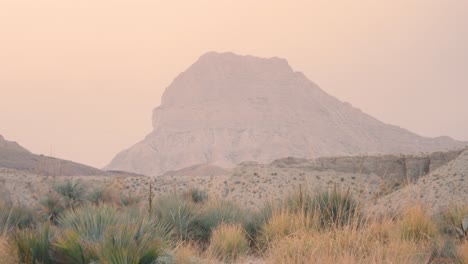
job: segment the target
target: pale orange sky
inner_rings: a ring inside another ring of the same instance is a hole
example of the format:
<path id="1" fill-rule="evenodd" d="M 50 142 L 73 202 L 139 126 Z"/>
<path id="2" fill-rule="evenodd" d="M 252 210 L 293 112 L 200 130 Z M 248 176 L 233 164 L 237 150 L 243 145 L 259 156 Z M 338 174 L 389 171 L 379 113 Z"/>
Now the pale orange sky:
<path id="1" fill-rule="evenodd" d="M 169 83 L 206 51 L 228 51 L 265 57 L 276 56 L 286 58 L 294 69 L 303 72 L 327 92 L 386 122 L 404 127 L 424 136 L 449 135 L 457 139 L 468 141 L 468 1 L 448 0 L 408 0 L 378 1 L 373 0 L 253 1 L 214 0 L 210 1 L 77 0 L 0 0 L 0 133 L 10 140 L 15 140 L 33 152 L 56 156 L 100 167 L 105 166 L 117 152 L 141 140 L 151 129 L 151 112 L 160 102 L 160 96 Z"/>

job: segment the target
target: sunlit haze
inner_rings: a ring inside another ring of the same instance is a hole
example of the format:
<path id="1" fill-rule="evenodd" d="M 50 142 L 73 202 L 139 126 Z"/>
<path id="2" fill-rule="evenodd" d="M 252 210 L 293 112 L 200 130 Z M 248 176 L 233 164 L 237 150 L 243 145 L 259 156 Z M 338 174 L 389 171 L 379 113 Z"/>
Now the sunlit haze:
<path id="1" fill-rule="evenodd" d="M 121 150 L 140 140 L 151 131 L 151 111 L 159 105 L 162 93 L 175 77 L 208 51 L 229 51 L 244 55 L 286 58 L 294 70 L 302 72 L 326 92 L 385 122 L 403 127 L 423 136 L 436 136 L 447 135 L 460 140 L 468 140 L 468 15 L 468 1 L 447 0 L 343 1 L 318 0 L 312 1 L 206 1 L 83 0 L 79 1 L 63 0 L 0 0 L 0 134 L 9 140 L 16 141 L 34 153 L 51 155 L 103 168 Z"/>

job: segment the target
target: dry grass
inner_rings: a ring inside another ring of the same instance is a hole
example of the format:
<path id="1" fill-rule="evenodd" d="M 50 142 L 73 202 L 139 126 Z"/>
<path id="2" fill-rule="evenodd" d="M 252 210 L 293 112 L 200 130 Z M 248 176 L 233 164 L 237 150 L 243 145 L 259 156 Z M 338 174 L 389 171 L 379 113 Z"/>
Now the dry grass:
<path id="1" fill-rule="evenodd" d="M 14 247 L 11 246 L 9 241 L 8 240 L 5 236 L 0 236 L 0 263 L 19 263 L 18 259 L 16 258 L 16 254 L 14 250 Z"/>
<path id="2" fill-rule="evenodd" d="M 312 259 L 318 263 L 427 263 L 430 257 L 431 250 L 429 245 L 412 241 L 403 241 L 399 239 L 391 234 L 391 228 L 395 228 L 395 225 L 391 225 L 384 223 L 357 230 L 352 227 L 348 228 L 323 231 L 299 232 L 272 243 L 267 254 L 268 263 L 309 263 Z"/>
<path id="3" fill-rule="evenodd" d="M 228 261 L 228 262 L 237 260 L 240 257 L 246 255 L 249 249 L 249 242 L 246 236 L 245 232 L 240 225 L 226 224 L 222 224 L 214 230 L 211 238 L 210 243 L 209 251 L 211 255 L 221 260 Z"/>
<path id="4" fill-rule="evenodd" d="M 463 263 L 468 263 L 468 241 L 465 241 L 459 245 L 457 249 L 457 254 L 460 259 Z"/>
<path id="5" fill-rule="evenodd" d="M 189 242 L 182 242 L 176 247 L 175 252 L 175 263 L 178 264 L 188 264 L 199 263 L 200 256 L 199 251 L 200 253 L 200 249 L 196 246 L 196 244 Z"/>
<path id="6" fill-rule="evenodd" d="M 401 221 L 400 230 L 401 237 L 406 240 L 423 241 L 431 240 L 437 236 L 438 234 L 437 226 L 436 225 L 431 218 L 429 212 L 421 205 L 416 205 L 405 210 L 403 217 Z"/>

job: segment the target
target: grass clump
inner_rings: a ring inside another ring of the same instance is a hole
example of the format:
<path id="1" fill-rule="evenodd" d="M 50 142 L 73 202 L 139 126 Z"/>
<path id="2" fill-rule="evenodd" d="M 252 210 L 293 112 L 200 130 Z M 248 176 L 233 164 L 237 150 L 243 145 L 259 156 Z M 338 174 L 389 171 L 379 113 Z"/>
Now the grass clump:
<path id="1" fill-rule="evenodd" d="M 81 183 L 80 181 L 74 181 L 72 178 L 54 186 L 54 190 L 64 199 L 66 207 L 68 208 L 72 208 L 73 209 L 78 205 L 84 200 L 85 191 L 84 187 Z"/>
<path id="2" fill-rule="evenodd" d="M 211 254 L 219 259 L 227 261 L 233 261 L 246 254 L 249 249 L 249 242 L 245 235 L 245 232 L 241 226 L 236 224 L 220 224 L 217 228 L 213 230 L 213 234 L 210 240 L 210 246 L 209 250 Z"/>
<path id="3" fill-rule="evenodd" d="M 400 232 L 401 238 L 405 240 L 420 241 L 426 241 L 435 238 L 437 235 L 437 228 L 435 224 L 432 220 L 428 211 L 424 207 L 420 205 L 416 205 L 407 209 L 404 213 L 401 222 Z"/>
<path id="4" fill-rule="evenodd" d="M 244 226 L 247 222 L 246 212 L 232 203 L 223 201 L 221 202 L 217 202 L 210 205 L 197 216 L 194 220 L 190 230 L 194 239 L 203 243 L 207 243 L 210 239 L 213 230 L 223 223 L 226 224 L 238 224 Z"/>
<path id="5" fill-rule="evenodd" d="M 158 220 L 169 225 L 173 229 L 174 233 L 175 239 L 180 240 L 187 240 L 190 236 L 189 232 L 194 220 L 196 216 L 196 212 L 193 204 L 179 196 L 172 194 L 165 196 L 161 197 L 155 201 L 155 205 L 152 211 Z"/>
<path id="6" fill-rule="evenodd" d="M 319 193 L 312 199 L 312 206 L 314 214 L 317 214 L 320 221 L 321 226 L 327 228 L 340 228 L 347 225 L 353 224 L 357 224 L 361 215 L 358 209 L 358 204 L 349 193 L 349 190 L 345 192 L 340 191 L 335 188 L 333 190 Z"/>
<path id="7" fill-rule="evenodd" d="M 32 229 L 24 229 L 19 231 L 16 236 L 17 249 L 18 257 L 21 263 L 33 263 L 50 264 L 54 263 L 50 250 L 50 242 L 51 236 L 50 231 L 50 227 L 48 223 L 46 223 L 40 228 L 36 230 Z"/>
<path id="8" fill-rule="evenodd" d="M 202 190 L 197 188 L 192 188 L 183 195 L 186 196 L 193 202 L 196 203 L 203 203 L 207 201 L 208 201 L 208 194 L 206 190 Z"/>

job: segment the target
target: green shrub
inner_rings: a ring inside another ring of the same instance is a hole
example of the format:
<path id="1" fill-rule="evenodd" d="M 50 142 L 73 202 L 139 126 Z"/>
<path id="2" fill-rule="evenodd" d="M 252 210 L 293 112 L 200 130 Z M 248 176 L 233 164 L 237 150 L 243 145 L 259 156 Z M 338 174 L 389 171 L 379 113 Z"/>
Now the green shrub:
<path id="1" fill-rule="evenodd" d="M 48 194 L 39 201 L 39 204 L 41 208 L 41 214 L 44 218 L 48 219 L 51 223 L 55 223 L 57 218 L 64 210 L 65 209 L 61 200 L 57 196 L 52 194 Z"/>
<path id="2" fill-rule="evenodd" d="M 10 205 L 0 205 L 0 232 L 5 233 L 11 231 L 14 227 L 23 228 L 32 226 L 34 219 L 34 215 L 32 211 L 28 208 L 22 207 L 17 207 Z"/>
<path id="3" fill-rule="evenodd" d="M 163 196 L 156 200 L 153 211 L 159 221 L 166 223 L 172 228 L 177 239 L 182 239 L 180 240 L 188 239 L 189 234 L 189 230 L 195 218 L 195 209 L 193 205 L 189 202 L 176 195 L 172 194 L 172 195 Z"/>
<path id="4" fill-rule="evenodd" d="M 162 252 L 161 240 L 157 239 L 154 233 L 149 230 L 146 230 L 147 232 L 142 233 L 140 228 L 136 225 L 122 224 L 123 225 L 113 227 L 106 231 L 101 251 L 100 263 L 105 264 L 121 263 L 136 264 L 150 264 L 154 262 Z"/>
<path id="5" fill-rule="evenodd" d="M 345 194 L 335 188 L 333 190 L 320 193 L 313 197 L 310 208 L 313 208 L 314 212 L 319 218 L 321 226 L 327 228 L 329 227 L 338 228 L 342 227 L 346 225 L 359 223 L 361 216 L 361 214 L 358 208 L 358 203 L 353 199 L 349 193 L 349 189 Z"/>
<path id="6" fill-rule="evenodd" d="M 53 250 L 55 259 L 58 264 L 66 264 L 70 263 L 77 264 L 86 264 L 98 260 L 98 250 L 94 250 L 97 244 L 89 243 L 84 243 L 84 245 L 80 244 L 83 242 L 80 239 L 79 234 L 75 231 L 70 229 L 64 231 L 61 236 L 59 236 L 53 244 Z"/>
<path id="7" fill-rule="evenodd" d="M 85 189 L 84 188 L 80 181 L 74 181 L 69 179 L 62 183 L 54 186 L 54 190 L 64 199 L 66 207 L 74 209 L 76 206 L 84 200 Z"/>
<path id="8" fill-rule="evenodd" d="M 201 190 L 197 188 L 192 188 L 185 194 L 192 202 L 197 203 L 203 203 L 207 201 L 208 199 L 208 194 L 206 190 Z"/>
<path id="9" fill-rule="evenodd" d="M 232 203 L 223 201 L 212 205 L 200 213 L 194 220 L 190 229 L 193 237 L 197 240 L 204 242 L 208 242 L 211 236 L 212 231 L 222 223 L 229 224 L 239 224 L 243 227 L 247 222 L 246 212 L 241 209 L 237 206 Z"/>
<path id="10" fill-rule="evenodd" d="M 96 206 L 90 205 L 86 205 L 75 210 L 76 211 L 70 210 L 66 211 L 58 220 L 59 226 L 65 229 L 70 229 L 76 231 L 82 239 L 93 242 L 102 240 L 106 228 L 117 224 L 121 216 L 119 216 L 116 208 L 106 205 Z"/>
<path id="11" fill-rule="evenodd" d="M 38 229 L 25 229 L 21 230 L 16 234 L 16 238 L 18 257 L 21 263 L 32 264 L 40 263 L 43 264 L 52 264 L 53 260 L 50 253 L 50 233 L 49 224 L 47 223 Z"/>
<path id="12" fill-rule="evenodd" d="M 141 199 L 140 197 L 132 195 L 131 193 L 120 194 L 120 204 L 123 206 L 132 206 L 140 203 Z"/>

